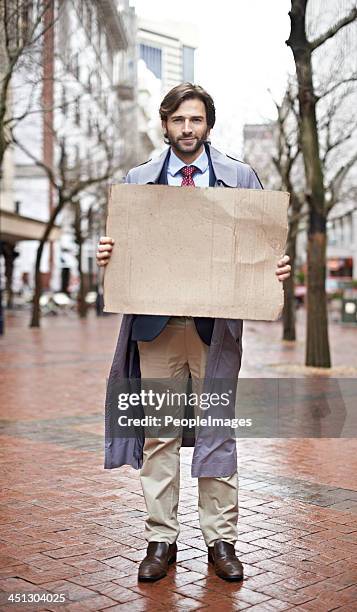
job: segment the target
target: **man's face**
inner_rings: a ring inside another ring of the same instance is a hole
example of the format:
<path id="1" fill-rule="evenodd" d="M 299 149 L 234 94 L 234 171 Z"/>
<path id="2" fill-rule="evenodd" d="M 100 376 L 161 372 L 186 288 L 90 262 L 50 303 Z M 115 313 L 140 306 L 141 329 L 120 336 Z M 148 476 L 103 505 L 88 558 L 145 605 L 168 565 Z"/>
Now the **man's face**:
<path id="1" fill-rule="evenodd" d="M 162 126 L 173 149 L 182 154 L 191 155 L 199 151 L 205 141 L 208 137 L 210 130 L 207 125 L 206 111 L 204 103 L 199 99 L 194 98 L 183 101 L 175 112 L 170 115 L 167 120 L 162 122 Z"/>

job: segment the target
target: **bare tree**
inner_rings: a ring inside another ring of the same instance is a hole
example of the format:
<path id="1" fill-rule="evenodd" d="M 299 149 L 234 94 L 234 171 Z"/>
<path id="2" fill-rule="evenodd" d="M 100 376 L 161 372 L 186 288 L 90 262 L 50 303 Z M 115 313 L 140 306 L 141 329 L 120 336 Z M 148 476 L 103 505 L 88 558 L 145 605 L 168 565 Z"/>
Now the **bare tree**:
<path id="1" fill-rule="evenodd" d="M 290 203 L 288 213 L 289 226 L 287 244 L 287 252 L 291 259 L 292 273 L 290 277 L 284 284 L 283 335 L 284 340 L 296 340 L 295 311 L 295 283 L 294 276 L 296 252 L 296 243 L 298 232 L 305 229 L 306 216 L 303 169 L 297 161 L 301 159 L 301 148 L 299 140 L 299 122 L 298 103 L 295 83 L 290 79 L 281 104 L 274 100 L 277 111 L 276 132 L 276 150 L 273 154 L 272 161 L 281 179 L 280 188 L 290 193 Z M 327 214 L 337 204 L 351 197 L 351 190 L 346 183 L 346 179 L 356 160 L 357 154 L 352 154 L 349 158 L 347 148 L 349 143 L 357 135 L 357 121 L 353 122 L 348 114 L 341 111 L 342 105 L 349 93 L 353 93 L 355 88 L 345 87 L 343 92 L 337 92 L 343 88 L 336 85 L 344 85 L 346 80 L 335 77 L 334 87 L 326 87 L 326 94 L 320 94 L 319 99 L 326 98 L 324 113 L 318 119 L 319 138 L 321 145 L 321 157 L 325 181 Z M 341 159 L 348 159 L 343 165 L 337 162 Z"/>
<path id="2" fill-rule="evenodd" d="M 14 136 L 15 143 L 37 166 L 41 168 L 47 176 L 56 194 L 56 203 L 51 213 L 38 246 L 35 267 L 35 288 L 32 315 L 30 327 L 40 327 L 40 311 L 39 302 L 42 290 L 40 268 L 41 260 L 45 244 L 48 239 L 58 217 L 65 207 L 72 204 L 79 208 L 80 197 L 87 193 L 98 184 L 107 183 L 108 179 L 112 178 L 120 166 L 120 158 L 117 151 L 115 138 L 106 132 L 98 132 L 98 143 L 97 150 L 102 150 L 102 157 L 96 161 L 78 160 L 73 164 L 70 160 L 69 145 L 65 137 L 58 138 L 54 133 L 58 154 L 58 159 L 54 167 L 35 157 L 29 149 Z M 78 216 L 81 212 L 77 212 L 75 222 L 78 223 Z"/>
<path id="3" fill-rule="evenodd" d="M 274 102 L 277 110 L 276 135 L 276 151 L 272 158 L 273 163 L 281 179 L 280 189 L 290 192 L 290 199 L 288 213 L 288 232 L 286 252 L 290 256 L 291 274 L 289 279 L 284 282 L 283 335 L 284 340 L 294 341 L 296 337 L 295 310 L 295 280 L 296 244 L 298 229 L 301 218 L 304 201 L 303 187 L 298 172 L 293 176 L 294 165 L 300 156 L 301 150 L 299 138 L 296 100 L 293 83 L 289 82 L 281 104 Z"/>
<path id="4" fill-rule="evenodd" d="M 41 51 L 46 34 L 54 24 L 53 11 L 54 0 L 1 0 L 0 5 L 0 182 L 2 178 L 5 153 L 12 142 L 13 129 L 31 113 L 42 112 L 36 103 L 38 98 L 35 94 L 41 82 Z M 13 262 L 16 255 L 14 245 L 1 241 L 1 252 L 5 260 L 6 289 L 8 298 L 8 306 L 12 305 L 12 284 Z M 14 78 L 20 71 L 23 76 L 23 90 L 20 95 L 15 90 Z M 21 109 L 17 113 L 13 111 L 12 98 L 16 95 L 18 99 L 22 97 Z M 2 297 L 1 292 L 2 281 L 0 278 L 0 333 L 3 333 Z"/>
<path id="5" fill-rule="evenodd" d="M 86 283 L 84 277 L 82 262 L 82 249 L 85 238 L 83 230 L 82 232 L 83 217 L 81 210 L 80 202 L 74 202 L 74 221 L 75 241 L 78 247 L 77 258 L 78 266 L 78 270 L 80 281 L 77 303 L 79 318 L 85 318 L 87 313 L 87 305 L 85 300 L 87 289 Z"/>
<path id="6" fill-rule="evenodd" d="M 75 241 L 78 247 L 77 258 L 80 283 L 77 302 L 78 308 L 78 313 L 80 318 L 85 318 L 88 310 L 88 305 L 86 301 L 86 295 L 89 288 L 88 283 L 88 278 L 84 273 L 82 263 L 83 258 L 82 255 L 83 245 L 87 239 L 93 239 L 97 242 L 99 235 L 105 233 L 105 222 L 107 203 L 108 186 L 108 181 L 102 181 L 95 186 L 95 190 L 91 192 L 92 202 L 87 210 L 83 211 L 79 202 L 74 203 L 74 221 Z M 97 275 L 95 286 L 98 300 L 99 287 L 100 283 L 99 278 L 100 271 L 96 267 Z"/>
<path id="7" fill-rule="evenodd" d="M 315 39 L 309 41 L 306 29 L 306 15 L 308 0 L 291 0 L 291 9 L 290 13 L 291 29 L 289 38 L 286 42 L 292 50 L 295 62 L 298 87 L 299 113 L 299 126 L 306 179 L 306 197 L 309 210 L 308 244 L 307 317 L 306 365 L 318 367 L 330 367 L 331 363 L 328 333 L 327 305 L 325 288 L 326 268 L 326 223 L 328 211 L 324 170 L 319 138 L 316 106 L 319 98 L 314 86 L 312 58 L 314 52 L 341 30 L 357 19 L 357 6 L 353 7 L 347 14 Z"/>

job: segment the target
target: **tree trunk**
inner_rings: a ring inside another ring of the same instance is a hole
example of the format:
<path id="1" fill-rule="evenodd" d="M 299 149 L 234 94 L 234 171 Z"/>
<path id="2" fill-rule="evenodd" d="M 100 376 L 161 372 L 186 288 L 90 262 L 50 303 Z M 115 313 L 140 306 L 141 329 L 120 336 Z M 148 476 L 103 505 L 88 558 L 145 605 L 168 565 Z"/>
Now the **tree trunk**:
<path id="1" fill-rule="evenodd" d="M 78 314 L 80 318 L 86 318 L 88 309 L 87 304 L 85 299 L 86 295 L 86 282 L 82 267 L 82 240 L 79 244 L 78 257 L 78 268 L 80 280 L 80 284 L 78 296 Z"/>
<path id="2" fill-rule="evenodd" d="M 35 327 L 36 328 L 40 327 L 40 321 L 41 315 L 39 303 L 42 291 L 42 286 L 40 268 L 41 260 L 44 247 L 45 244 L 48 239 L 57 217 L 61 211 L 65 204 L 60 193 L 58 205 L 53 211 L 47 224 L 43 235 L 39 243 L 36 256 L 35 271 L 35 288 L 32 306 L 32 313 L 30 327 Z"/>
<path id="3" fill-rule="evenodd" d="M 296 247 L 296 237 L 295 224 L 289 228 L 289 234 L 288 236 L 286 254 L 290 256 L 291 273 L 290 277 L 284 283 L 284 297 L 283 320 L 283 340 L 292 341 L 296 341 L 296 317 L 295 294 L 295 281 L 294 277 L 295 269 Z"/>
<path id="4" fill-rule="evenodd" d="M 12 285 L 13 279 L 14 261 L 17 255 L 16 251 L 16 247 L 14 244 L 3 242 L 2 245 L 2 254 L 4 255 L 5 263 L 5 288 L 7 297 L 7 301 L 6 306 L 9 310 L 13 308 L 13 292 Z"/>
<path id="5" fill-rule="evenodd" d="M 296 248 L 297 237 L 298 229 L 303 202 L 294 190 L 289 171 L 284 177 L 283 188 L 290 193 L 290 205 L 291 214 L 289 220 L 289 228 L 288 232 L 286 253 L 290 256 L 291 273 L 290 277 L 284 283 L 284 297 L 283 320 L 283 340 L 296 341 L 296 310 L 295 287 Z"/>
<path id="6" fill-rule="evenodd" d="M 4 123 L 6 118 L 9 102 L 9 89 L 11 77 L 11 72 L 8 68 L 8 65 L 4 65 L 2 71 L 2 77 L 0 91 L 0 182 L 3 177 L 3 166 L 5 154 L 10 142 L 9 132 Z M 3 38 L 4 32 L 2 27 L 0 27 L 0 38 Z M 1 59 L 4 60 L 5 52 L 0 52 Z M 0 18 L 4 19 L 2 13 Z"/>
<path id="7" fill-rule="evenodd" d="M 36 256 L 35 269 L 35 287 L 32 304 L 32 315 L 30 325 L 31 328 L 39 328 L 40 326 L 41 315 L 40 304 L 40 299 L 42 291 L 42 283 L 40 269 L 41 261 L 45 240 L 41 239 L 37 252 Z"/>
<path id="8" fill-rule="evenodd" d="M 326 219 L 322 216 L 312 210 L 310 214 L 307 261 L 308 265 L 307 280 L 307 330 L 306 357 L 306 365 L 318 367 L 331 367 L 330 353 L 329 349 L 328 334 L 327 304 L 325 287 L 326 271 Z"/>
<path id="9" fill-rule="evenodd" d="M 77 257 L 78 265 L 78 271 L 80 280 L 80 284 L 79 289 L 77 300 L 77 311 L 80 318 L 86 318 L 87 314 L 87 305 L 85 300 L 86 292 L 86 285 L 85 278 L 83 273 L 82 264 L 82 248 L 83 240 L 81 228 L 81 211 L 80 204 L 78 201 L 75 205 L 75 231 L 76 241 L 78 245 L 78 253 Z"/>
<path id="10" fill-rule="evenodd" d="M 287 43 L 291 48 L 294 56 L 298 85 L 301 143 L 305 169 L 307 198 L 310 216 L 308 254 L 306 360 L 306 366 L 325 367 L 331 367 L 328 334 L 328 326 L 325 284 L 326 231 L 324 178 L 320 156 L 316 115 L 316 97 L 314 91 L 312 73 L 311 48 L 306 36 L 305 24 L 307 0 L 291 0 L 292 9 L 290 13 L 291 27 L 290 37 Z"/>

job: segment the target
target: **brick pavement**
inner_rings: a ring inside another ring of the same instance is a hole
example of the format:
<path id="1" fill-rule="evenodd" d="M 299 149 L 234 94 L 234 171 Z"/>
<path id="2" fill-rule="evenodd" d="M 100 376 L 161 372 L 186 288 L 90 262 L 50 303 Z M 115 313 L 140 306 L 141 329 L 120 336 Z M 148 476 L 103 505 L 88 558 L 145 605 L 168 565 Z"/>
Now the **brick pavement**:
<path id="1" fill-rule="evenodd" d="M 352 439 L 239 439 L 240 503 L 239 540 L 236 547 L 245 568 L 246 577 L 242 584 L 224 582 L 216 577 L 207 563 L 206 553 L 198 522 L 196 481 L 189 478 L 191 449 L 182 449 L 182 487 L 179 511 L 181 527 L 178 561 L 164 580 L 154 584 L 137 583 L 137 566 L 144 554 L 146 543 L 142 537 L 145 507 L 137 472 L 129 468 L 103 471 L 103 402 L 105 382 L 118 328 L 118 320 L 115 316 L 79 322 L 71 318 L 45 318 L 42 330 L 29 330 L 23 314 L 16 313 L 8 321 L 7 335 L 0 341 L 3 358 L 1 365 L 1 451 L 0 610 L 63 610 L 83 612 L 102 610 L 253 610 L 352 611 L 357 609 L 357 498 L 356 441 Z M 243 376 L 290 376 L 311 375 L 310 371 L 301 368 L 303 344 L 280 343 L 280 325 L 248 322 L 245 327 Z M 357 330 L 336 325 L 331 328 L 332 351 L 335 367 L 331 374 L 352 376 L 356 365 Z M 9 593 L 44 595 L 41 603 L 17 604 L 8 602 Z M 65 604 L 50 603 L 48 597 L 56 595 L 65 594 Z"/>

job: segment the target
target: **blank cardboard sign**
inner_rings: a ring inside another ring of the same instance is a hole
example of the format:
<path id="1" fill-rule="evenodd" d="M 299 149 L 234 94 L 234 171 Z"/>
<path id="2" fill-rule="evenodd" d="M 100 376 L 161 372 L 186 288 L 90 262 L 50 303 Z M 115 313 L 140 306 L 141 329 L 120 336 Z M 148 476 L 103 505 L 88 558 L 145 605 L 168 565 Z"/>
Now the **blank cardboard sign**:
<path id="1" fill-rule="evenodd" d="M 149 185 L 117 184 L 111 187 L 107 225 L 107 235 L 115 239 L 115 245 L 104 277 L 104 310 L 108 312 L 269 320 L 275 320 L 280 314 L 283 304 L 283 289 L 275 274 L 277 262 L 284 253 L 287 234 L 287 213 L 289 194 L 285 192 L 231 188 L 202 188 Z"/>

